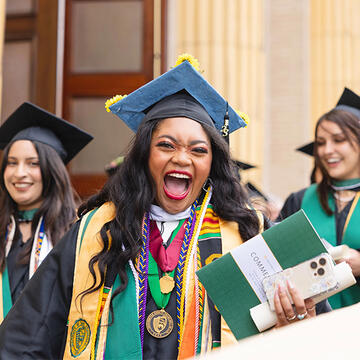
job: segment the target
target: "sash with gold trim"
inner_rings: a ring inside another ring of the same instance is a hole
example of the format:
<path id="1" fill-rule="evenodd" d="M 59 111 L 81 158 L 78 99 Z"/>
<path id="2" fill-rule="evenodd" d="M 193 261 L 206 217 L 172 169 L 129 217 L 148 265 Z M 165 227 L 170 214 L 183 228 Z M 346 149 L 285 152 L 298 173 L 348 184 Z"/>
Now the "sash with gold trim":
<path id="1" fill-rule="evenodd" d="M 115 209 L 112 203 L 107 203 L 92 211 L 83 217 L 78 234 L 76 259 L 73 286 L 73 292 L 68 321 L 68 329 L 64 359 L 138 359 L 142 356 L 138 317 L 136 270 L 130 261 L 126 267 L 129 282 L 126 289 L 113 299 L 114 319 L 109 327 L 109 307 L 112 291 L 103 287 L 96 291 L 83 297 L 78 296 L 92 284 L 92 277 L 88 269 L 89 260 L 104 247 L 99 232 L 104 224 L 115 217 Z M 187 294 L 182 338 L 177 359 L 184 359 L 191 356 L 208 351 L 215 346 L 212 340 L 211 319 L 213 310 L 205 291 L 201 286 L 196 286 L 197 279 L 194 268 L 189 271 L 189 275 L 187 279 L 189 292 Z M 207 246 L 201 246 L 213 240 L 216 248 L 225 253 L 242 243 L 238 230 L 237 223 L 221 221 L 216 215 L 209 204 L 204 217 L 198 239 L 201 262 L 198 267 L 222 255 L 210 251 L 207 256 L 203 254 Z M 221 317 L 221 344 L 226 345 L 237 341 Z M 121 284 L 118 276 L 112 286 L 116 288 Z M 199 314 L 201 314 L 200 327 L 194 325 Z M 95 274 L 99 281 L 99 270 L 95 264 Z M 199 309 L 199 303 L 203 305 L 203 309 Z M 127 309 L 122 311 L 118 309 Z"/>

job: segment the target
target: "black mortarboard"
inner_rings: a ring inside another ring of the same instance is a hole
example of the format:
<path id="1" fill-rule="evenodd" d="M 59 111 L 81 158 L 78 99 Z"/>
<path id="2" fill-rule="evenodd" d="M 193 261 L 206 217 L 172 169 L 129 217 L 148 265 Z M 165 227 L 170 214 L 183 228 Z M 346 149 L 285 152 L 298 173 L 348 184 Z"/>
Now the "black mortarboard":
<path id="1" fill-rule="evenodd" d="M 268 198 L 254 185 L 250 182 L 249 182 L 244 186 L 246 186 L 249 192 L 249 196 L 251 197 L 258 196 L 262 197 L 265 201 L 268 201 Z"/>
<path id="2" fill-rule="evenodd" d="M 11 114 L 8 118 L 0 127 L 0 149 L 4 149 L 10 142 L 17 140 L 24 140 L 37 141 L 48 145 L 55 149 L 66 165 L 82 148 L 84 148 L 93 138 L 91 135 L 80 129 L 74 125 L 64 120 L 29 102 L 25 102 Z"/>
<path id="3" fill-rule="evenodd" d="M 298 148 L 295 150 L 301 152 L 308 155 L 313 156 L 314 154 L 314 142 L 311 142 Z"/>
<path id="4" fill-rule="evenodd" d="M 155 104 L 160 104 L 163 100 L 166 104 L 166 101 L 174 99 L 170 96 L 180 92 L 185 93 L 204 109 L 211 122 L 220 132 L 225 124 L 230 133 L 246 125 L 245 119 L 236 112 L 227 102 L 203 77 L 186 58 L 184 61 L 175 67 L 131 93 L 125 97 L 117 96 L 107 101 L 106 108 L 117 116 L 126 123 L 129 128 L 136 132 L 139 126 L 145 118 L 147 113 L 151 113 L 152 109 L 155 109 Z M 182 116 L 177 113 L 171 116 Z M 196 112 L 200 113 L 198 106 Z"/>
<path id="5" fill-rule="evenodd" d="M 256 166 L 254 165 L 243 162 L 242 161 L 234 160 L 235 163 L 239 170 L 246 170 L 254 168 L 256 168 Z"/>
<path id="6" fill-rule="evenodd" d="M 345 87 L 343 92 L 334 109 L 342 110 L 350 112 L 356 116 L 360 119 L 360 97 L 355 93 L 351 90 Z M 300 147 L 295 150 L 306 154 L 312 156 L 314 155 L 314 141 Z"/>
<path id="7" fill-rule="evenodd" d="M 355 93 L 351 90 L 345 87 L 343 92 L 335 108 L 336 109 L 344 110 L 350 112 L 356 116 L 360 119 L 360 97 Z"/>

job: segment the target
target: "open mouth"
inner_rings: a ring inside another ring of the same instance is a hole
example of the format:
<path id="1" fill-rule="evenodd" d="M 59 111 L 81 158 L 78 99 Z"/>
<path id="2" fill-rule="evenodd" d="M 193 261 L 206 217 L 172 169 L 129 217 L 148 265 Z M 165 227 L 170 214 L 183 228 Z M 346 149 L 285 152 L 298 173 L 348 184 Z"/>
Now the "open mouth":
<path id="1" fill-rule="evenodd" d="M 167 173 L 164 178 L 164 191 L 168 198 L 175 200 L 181 200 L 185 198 L 188 194 L 190 190 L 190 187 L 192 180 L 191 174 L 183 172 L 176 171 L 172 171 Z"/>
<path id="2" fill-rule="evenodd" d="M 332 159 L 327 159 L 327 161 L 326 161 L 328 166 L 331 167 L 337 166 L 340 162 L 340 159 L 336 158 L 330 158 Z"/>
<path id="3" fill-rule="evenodd" d="M 16 189 L 20 191 L 23 191 L 28 189 L 32 184 L 28 183 L 14 183 L 13 185 L 15 188 Z"/>

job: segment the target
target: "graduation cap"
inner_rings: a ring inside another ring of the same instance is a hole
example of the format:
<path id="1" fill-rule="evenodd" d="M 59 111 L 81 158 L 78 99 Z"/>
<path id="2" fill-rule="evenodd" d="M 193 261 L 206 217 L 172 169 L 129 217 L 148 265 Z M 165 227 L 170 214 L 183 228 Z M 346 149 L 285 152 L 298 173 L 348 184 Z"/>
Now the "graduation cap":
<path id="1" fill-rule="evenodd" d="M 245 186 L 246 186 L 249 192 L 250 197 L 254 197 L 256 196 L 261 197 L 266 201 L 268 201 L 268 199 L 264 194 L 264 193 L 260 191 L 257 187 L 250 182 L 247 182 Z"/>
<path id="2" fill-rule="evenodd" d="M 74 125 L 64 120 L 29 102 L 25 102 L 11 114 L 8 118 L 0 127 L 0 149 L 4 149 L 10 142 L 18 140 L 24 140 L 37 141 L 48 145 L 54 148 L 66 165 L 82 148 L 84 148 L 93 138 L 91 135 L 80 129 Z"/>
<path id="3" fill-rule="evenodd" d="M 351 90 L 345 87 L 343 92 L 335 108 L 336 109 L 344 110 L 349 112 L 353 114 L 359 118 L 360 120 L 360 97 L 355 93 Z"/>
<path id="4" fill-rule="evenodd" d="M 296 149 L 296 151 L 298 151 L 308 155 L 313 156 L 314 154 L 314 142 L 310 142 L 310 143 L 304 145 Z"/>
<path id="5" fill-rule="evenodd" d="M 355 93 L 351 90 L 345 87 L 343 92 L 341 96 L 336 105 L 335 109 L 347 111 L 355 115 L 360 119 L 360 97 Z M 306 154 L 312 156 L 314 155 L 314 141 L 304 145 L 296 149 L 298 151 Z"/>
<path id="6" fill-rule="evenodd" d="M 246 163 L 238 160 L 234 160 L 235 163 L 239 170 L 248 170 L 254 168 L 256 168 L 256 166 L 251 164 Z"/>
<path id="7" fill-rule="evenodd" d="M 136 132 L 142 121 L 172 117 L 186 117 L 213 126 L 221 132 L 225 136 L 239 128 L 246 126 L 246 122 L 227 102 L 202 76 L 187 59 L 177 66 L 141 87 L 127 96 L 118 100 L 119 96 L 115 97 L 107 102 L 106 107 L 113 113 L 120 117 L 120 119 L 126 123 L 129 128 Z"/>
<path id="8" fill-rule="evenodd" d="M 250 197 L 259 196 L 263 198 L 264 198 L 264 200 L 268 201 L 267 197 L 254 185 L 250 182 L 246 182 L 245 186 L 249 192 Z M 234 162 L 237 167 L 239 171 L 245 171 L 251 169 L 258 167 L 257 166 L 247 163 L 238 160 L 234 160 Z"/>

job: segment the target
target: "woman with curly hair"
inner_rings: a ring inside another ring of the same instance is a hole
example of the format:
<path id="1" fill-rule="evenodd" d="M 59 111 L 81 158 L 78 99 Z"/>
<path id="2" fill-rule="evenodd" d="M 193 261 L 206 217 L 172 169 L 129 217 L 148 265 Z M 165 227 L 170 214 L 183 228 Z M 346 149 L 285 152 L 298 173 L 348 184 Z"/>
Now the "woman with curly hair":
<path id="1" fill-rule="evenodd" d="M 184 359 L 236 341 L 234 337 L 195 275 L 197 270 L 257 234 L 269 224 L 251 208 L 236 176 L 234 165 L 230 158 L 228 145 L 219 130 L 225 135 L 245 125 L 244 121 L 202 77 L 187 60 L 178 66 L 124 98 L 118 97 L 109 106 L 111 111 L 116 114 L 137 133 L 119 170 L 110 178 L 102 190 L 79 208 L 80 220 L 62 240 L 35 275 L 39 281 L 32 281 L 0 329 L 0 356 L 77 359 Z M 288 300 L 282 299 L 278 308 L 279 326 L 294 311 Z M 314 304 L 306 302 L 293 293 L 298 313 L 303 313 Z M 50 288 L 50 294 L 46 300 L 39 296 L 42 305 L 32 303 L 34 294 L 49 292 Z M 19 319 L 27 316 L 33 319 L 32 324 L 20 324 Z M 308 312 L 308 318 L 316 315 L 313 310 Z"/>

